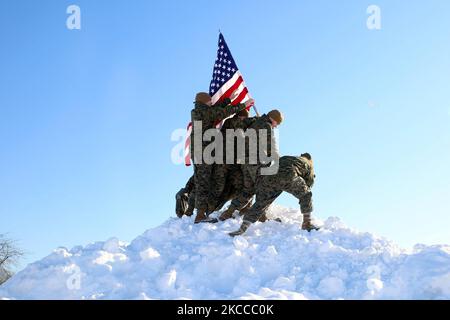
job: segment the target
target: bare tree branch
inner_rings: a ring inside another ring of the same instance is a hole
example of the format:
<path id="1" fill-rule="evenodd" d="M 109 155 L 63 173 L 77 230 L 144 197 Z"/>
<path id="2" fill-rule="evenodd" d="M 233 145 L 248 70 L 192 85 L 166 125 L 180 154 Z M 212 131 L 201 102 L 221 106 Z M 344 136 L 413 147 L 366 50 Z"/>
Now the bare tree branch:
<path id="1" fill-rule="evenodd" d="M 5 235 L 0 234 L 0 285 L 10 278 L 13 273 L 11 268 L 17 265 L 20 259 L 24 254 L 22 250 L 18 248 L 16 242 L 12 240 L 5 237 Z"/>

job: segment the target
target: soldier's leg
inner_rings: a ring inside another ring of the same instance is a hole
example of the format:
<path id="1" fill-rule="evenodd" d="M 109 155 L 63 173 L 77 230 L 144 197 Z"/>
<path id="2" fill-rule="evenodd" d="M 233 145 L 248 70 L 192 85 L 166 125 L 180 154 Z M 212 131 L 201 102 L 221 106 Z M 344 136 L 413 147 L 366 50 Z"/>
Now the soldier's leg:
<path id="1" fill-rule="evenodd" d="M 255 203 L 253 205 L 249 210 L 244 216 L 244 220 L 253 223 L 257 221 L 266 214 L 267 210 L 270 206 L 282 192 L 281 190 L 277 189 L 271 189 L 268 185 L 266 189 L 258 190 L 256 197 Z"/>
<path id="2" fill-rule="evenodd" d="M 252 198 L 248 204 L 243 208 L 240 210 L 239 215 L 242 216 L 243 216 L 248 213 L 253 204 L 253 196 Z M 259 219 L 258 221 L 261 222 L 266 222 L 268 219 L 266 215 L 266 213 L 264 213 Z"/>
<path id="3" fill-rule="evenodd" d="M 224 205 L 230 200 L 232 200 L 236 195 L 237 197 L 236 190 L 234 184 L 232 175 L 230 178 L 230 174 L 228 169 L 227 171 L 227 175 L 226 180 L 225 187 L 221 195 L 215 204 L 215 207 L 213 211 L 217 211 L 221 210 Z"/>
<path id="4" fill-rule="evenodd" d="M 195 167 L 195 206 L 198 210 L 197 215 L 195 221 L 196 223 L 206 219 L 206 212 L 208 208 L 208 203 L 210 187 L 210 183 L 212 171 L 212 166 L 204 164 L 196 164 Z"/>
<path id="5" fill-rule="evenodd" d="M 208 206 L 208 213 L 214 212 L 216 208 L 218 203 L 219 203 L 226 186 L 227 174 L 228 169 L 226 164 L 215 164 L 212 175 L 212 186 L 209 199 Z"/>
<path id="6" fill-rule="evenodd" d="M 259 220 L 266 212 L 269 207 L 282 192 L 281 190 L 275 189 L 270 189 L 268 185 L 265 189 L 257 191 L 256 200 L 255 202 L 246 215 L 245 213 L 244 219 L 240 227 L 237 231 L 228 234 L 233 237 L 235 236 L 242 235 L 249 227 L 253 223 Z"/>
<path id="7" fill-rule="evenodd" d="M 227 183 L 224 193 L 225 191 L 224 197 L 228 200 L 232 200 L 237 197 L 239 196 L 243 189 L 243 175 L 242 170 L 240 165 L 232 165 L 229 169 L 227 173 Z"/>
<path id="8" fill-rule="evenodd" d="M 224 190 L 216 207 L 214 211 L 218 211 L 229 201 L 234 199 L 241 193 L 243 184 L 243 178 L 242 171 L 239 165 L 228 165 L 227 172 L 226 181 Z M 229 214 L 222 213 L 221 218 L 221 222 L 231 217 L 234 211 L 228 210 L 232 212 Z"/>
<path id="9" fill-rule="evenodd" d="M 303 215 L 303 220 L 302 229 L 310 231 L 313 230 L 318 230 L 319 228 L 312 223 L 311 218 L 311 214 L 313 210 L 312 193 L 310 189 L 307 185 L 303 178 L 299 177 L 295 177 L 290 184 L 286 186 L 284 191 L 288 192 L 295 196 L 299 201 L 301 211 Z"/>
<path id="10" fill-rule="evenodd" d="M 189 195 L 188 202 L 188 208 L 185 214 L 187 216 L 192 216 L 193 213 L 195 208 L 195 191 L 194 191 Z"/>
<path id="11" fill-rule="evenodd" d="M 233 210 L 240 210 L 246 206 L 250 201 L 251 203 L 252 198 L 255 193 L 255 186 L 257 167 L 256 165 L 242 165 L 243 181 L 243 187 L 242 191 L 237 198 L 233 199 L 233 200 L 230 206 Z"/>
<path id="12" fill-rule="evenodd" d="M 220 220 L 224 221 L 232 217 L 233 211 L 239 210 L 239 211 L 250 203 L 255 192 L 255 177 L 252 168 L 249 168 L 249 165 L 242 165 L 243 185 L 242 190 L 237 197 L 233 199 L 228 209 L 221 215 Z"/>
<path id="13" fill-rule="evenodd" d="M 239 215 L 242 216 L 244 215 L 249 211 L 253 204 L 252 202 L 253 200 L 253 196 L 250 201 L 245 207 L 240 210 Z"/>

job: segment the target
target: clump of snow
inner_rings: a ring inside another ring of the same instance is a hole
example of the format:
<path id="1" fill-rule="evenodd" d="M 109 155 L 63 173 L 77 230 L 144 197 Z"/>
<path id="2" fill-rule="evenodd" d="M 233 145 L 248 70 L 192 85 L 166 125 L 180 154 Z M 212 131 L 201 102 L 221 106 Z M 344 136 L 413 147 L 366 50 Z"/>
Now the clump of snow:
<path id="1" fill-rule="evenodd" d="M 317 289 L 319 293 L 323 296 L 327 298 L 340 297 L 344 294 L 345 290 L 345 285 L 342 279 L 337 277 L 331 276 L 332 277 L 327 277 L 323 279 L 320 281 Z"/>
<path id="2" fill-rule="evenodd" d="M 147 249 L 140 252 L 140 257 L 143 259 L 141 260 L 146 260 L 155 259 L 160 257 L 160 253 L 154 249 L 150 247 L 151 248 L 147 248 Z"/>
<path id="3" fill-rule="evenodd" d="M 193 217 L 171 218 L 160 226 L 149 230 L 128 244 L 115 238 L 71 249 L 59 248 L 45 258 L 30 265 L 16 275 L 0 288 L 0 299 L 248 299 L 450 299 L 450 246 L 434 246 L 416 245 L 412 251 L 404 250 L 387 240 L 366 232 L 359 232 L 348 227 L 338 218 L 333 217 L 323 221 L 316 221 L 323 229 L 309 233 L 301 230 L 301 214 L 296 210 L 273 206 L 268 217 L 280 217 L 283 223 L 272 221 L 252 225 L 244 236 L 230 238 L 227 233 L 239 228 L 241 219 L 230 220 L 216 224 L 193 224 Z"/>

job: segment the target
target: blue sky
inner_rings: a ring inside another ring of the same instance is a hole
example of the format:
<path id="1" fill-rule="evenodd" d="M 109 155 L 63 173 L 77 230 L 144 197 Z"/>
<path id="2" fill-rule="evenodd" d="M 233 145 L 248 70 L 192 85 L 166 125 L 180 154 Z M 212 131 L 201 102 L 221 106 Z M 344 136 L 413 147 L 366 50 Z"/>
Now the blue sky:
<path id="1" fill-rule="evenodd" d="M 174 195 L 192 173 L 192 169 L 174 165 L 170 156 L 175 143 L 170 140 L 173 130 L 187 126 L 194 93 L 208 89 L 215 57 L 218 29 L 222 30 L 260 112 L 276 107 L 284 112 L 286 120 L 279 128 L 281 154 L 298 154 L 309 151 L 315 159 L 318 179 L 314 188 L 315 214 L 321 219 L 337 215 L 350 226 L 390 238 L 404 246 L 420 243 L 450 243 L 450 51 L 450 3 L 446 1 L 324 1 L 144 1 L 19 1 L 3 1 L 0 5 L 0 204 L 0 232 L 15 238 L 28 253 L 22 265 L 42 257 L 58 246 L 70 247 L 115 236 L 127 241 L 174 215 Z M 381 7 L 382 29 L 377 31 L 366 29 L 367 8 L 371 3 Z M 66 9 L 71 3 L 81 7 L 81 30 L 68 30 Z M 283 195 L 277 202 L 295 208 L 298 202 L 291 196 Z"/>

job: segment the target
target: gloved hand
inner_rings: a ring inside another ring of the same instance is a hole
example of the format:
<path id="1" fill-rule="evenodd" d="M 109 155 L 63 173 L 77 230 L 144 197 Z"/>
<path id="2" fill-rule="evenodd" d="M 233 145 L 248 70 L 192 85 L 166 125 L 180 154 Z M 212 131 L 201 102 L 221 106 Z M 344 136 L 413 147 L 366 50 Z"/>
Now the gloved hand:
<path id="1" fill-rule="evenodd" d="M 251 98 L 245 102 L 245 106 L 248 108 L 253 106 L 255 104 L 255 100 Z"/>

